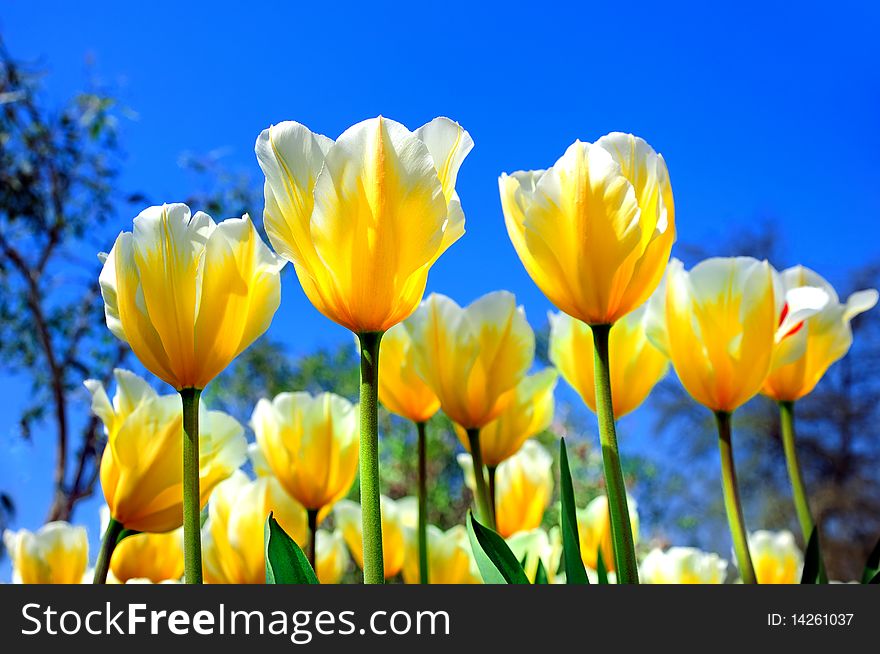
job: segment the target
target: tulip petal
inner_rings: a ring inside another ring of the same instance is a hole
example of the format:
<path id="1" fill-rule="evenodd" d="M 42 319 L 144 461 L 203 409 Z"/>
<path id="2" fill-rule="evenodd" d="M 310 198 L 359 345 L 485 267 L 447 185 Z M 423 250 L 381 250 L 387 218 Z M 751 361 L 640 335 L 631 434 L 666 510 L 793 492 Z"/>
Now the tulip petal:
<path id="1" fill-rule="evenodd" d="M 259 237 L 249 217 L 245 214 L 244 218 L 224 220 L 214 231 L 206 245 L 204 257 L 205 267 L 212 272 L 207 275 L 202 286 L 198 315 L 195 321 L 195 339 L 196 356 L 200 363 L 200 374 L 195 386 L 202 388 L 255 340 L 267 330 L 280 303 L 280 271 L 285 262 L 272 253 Z"/>
<path id="2" fill-rule="evenodd" d="M 447 203 L 451 202 L 454 196 L 458 172 L 463 161 L 474 145 L 473 140 L 468 132 L 457 123 L 445 117 L 438 117 L 414 131 L 414 135 L 425 144 L 433 160 Z"/>
<path id="3" fill-rule="evenodd" d="M 266 203 L 264 222 L 267 234 L 274 248 L 281 256 L 309 270 L 312 275 L 316 257 L 311 240 L 309 223 L 314 203 L 313 191 L 319 173 L 324 163 L 324 158 L 333 143 L 331 139 L 311 131 L 304 126 L 293 121 L 286 121 L 265 130 L 258 137 L 255 148 L 259 164 L 266 177 L 265 192 Z"/>
<path id="4" fill-rule="evenodd" d="M 197 366 L 194 356 L 194 332 L 193 327 L 198 310 L 199 292 L 204 267 L 202 257 L 206 243 L 215 226 L 210 217 L 200 211 L 191 217 L 189 208 L 181 203 L 147 208 L 135 218 L 132 240 L 134 261 L 136 266 L 146 312 L 155 331 L 160 338 L 165 352 L 178 372 L 178 378 L 193 379 Z"/>
<path id="5" fill-rule="evenodd" d="M 315 205 L 311 223 L 312 240 L 340 298 L 345 298 L 345 306 L 336 306 L 334 319 L 356 332 L 383 331 L 415 310 L 420 296 L 407 297 L 406 306 L 400 306 L 401 291 L 415 274 L 436 258 L 443 242 L 443 230 L 447 215 L 446 204 L 436 169 L 426 146 L 403 126 L 391 120 L 380 118 L 360 123 L 348 129 L 328 152 L 315 187 Z"/>
<path id="6" fill-rule="evenodd" d="M 856 292 L 848 297 L 843 315 L 844 320 L 850 321 L 856 316 L 869 310 L 877 304 L 878 300 L 878 291 L 874 289 L 869 289 Z"/>

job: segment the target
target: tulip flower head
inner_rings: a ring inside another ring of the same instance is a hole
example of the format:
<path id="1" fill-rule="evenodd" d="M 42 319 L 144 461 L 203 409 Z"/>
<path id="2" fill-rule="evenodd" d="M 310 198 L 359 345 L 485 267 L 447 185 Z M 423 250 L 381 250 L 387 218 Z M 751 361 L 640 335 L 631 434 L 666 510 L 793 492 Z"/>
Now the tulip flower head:
<path id="1" fill-rule="evenodd" d="M 467 532 L 464 526 L 457 525 L 444 532 L 436 526 L 428 524 L 427 528 L 429 580 L 431 584 L 481 584 L 482 580 L 473 555 Z M 405 584 L 418 584 L 420 580 L 417 535 L 415 528 L 406 528 L 404 532 L 406 545 L 406 554 L 402 574 Z"/>
<path id="2" fill-rule="evenodd" d="M 182 525 L 183 498 L 181 461 L 182 453 L 182 416 L 180 398 L 176 395 L 159 395 L 140 377 L 126 370 L 118 369 L 114 371 L 116 390 L 112 402 L 101 382 L 87 379 L 85 385 L 92 395 L 92 412 L 102 420 L 107 440 L 100 466 L 101 486 L 112 517 L 127 529 L 145 532 L 168 532 Z M 203 404 L 200 408 L 199 463 L 201 506 L 205 504 L 214 487 L 233 473 L 246 459 L 246 441 L 243 428 L 234 418 L 220 411 L 209 411 Z"/>
<path id="3" fill-rule="evenodd" d="M 644 303 L 660 283 L 675 237 L 674 202 L 665 161 L 642 138 L 615 132 L 602 137 L 593 144 L 576 141 L 552 167 L 546 170 L 522 171 L 500 176 L 499 187 L 508 234 L 529 275 L 551 302 L 565 313 L 590 325 L 612 324 Z"/>
<path id="4" fill-rule="evenodd" d="M 272 401 L 261 399 L 253 412 L 251 422 L 259 447 L 268 466 L 289 494 L 307 509 L 326 513 L 332 505 L 346 495 L 356 477 L 358 464 L 358 417 L 355 405 L 335 394 L 323 393 L 313 396 L 307 392 L 280 393 Z"/>
<path id="5" fill-rule="evenodd" d="M 777 354 L 777 364 L 765 380 L 762 392 L 777 401 L 795 401 L 810 393 L 831 365 L 845 355 L 851 346 L 853 337 L 850 322 L 855 316 L 870 309 L 877 303 L 878 293 L 875 289 L 864 290 L 851 294 L 845 303 L 841 303 L 835 290 L 826 280 L 813 271 L 802 266 L 794 266 L 779 274 L 780 285 L 787 292 L 804 287 L 820 288 L 828 296 L 828 302 L 821 310 L 794 326 L 781 345 Z M 786 304 L 783 311 L 786 315 L 790 309 Z"/>
<path id="6" fill-rule="evenodd" d="M 134 219 L 133 231 L 121 233 L 104 261 L 99 281 L 104 302 L 107 325 L 116 336 L 129 344 L 141 363 L 152 373 L 178 390 L 189 388 L 202 389 L 267 329 L 280 302 L 280 272 L 285 262 L 274 254 L 262 241 L 249 217 L 229 219 L 217 224 L 205 213 L 190 214 L 190 209 L 181 203 L 147 208 Z"/>
<path id="7" fill-rule="evenodd" d="M 759 584 L 799 584 L 803 563 L 803 558 L 792 533 L 786 530 L 775 532 L 760 530 L 749 535 L 749 545 L 757 578 Z"/>
<path id="8" fill-rule="evenodd" d="M 382 535 L 385 579 L 392 578 L 400 572 L 404 564 L 405 550 L 403 517 L 394 500 L 384 495 L 380 497 L 381 505 Z M 338 529 L 340 530 L 358 567 L 363 568 L 362 531 L 362 521 L 361 506 L 349 500 L 341 500 L 334 508 L 334 515 Z"/>
<path id="9" fill-rule="evenodd" d="M 796 326 L 823 306 L 828 297 L 818 288 L 801 288 L 785 293 L 777 289 L 773 271 L 768 262 L 746 257 L 708 258 L 686 273 L 680 261 L 674 259 L 669 266 L 665 287 L 653 297 L 648 307 L 647 334 L 652 343 L 669 357 L 684 387 L 696 401 L 716 412 L 732 412 L 759 392 L 771 368 L 777 348 Z M 779 317 L 786 302 L 790 309 L 781 322 Z"/>
<path id="10" fill-rule="evenodd" d="M 322 314 L 356 333 L 384 332 L 410 315 L 421 301 L 429 270 L 438 257 L 464 233 L 464 217 L 455 188 L 458 169 L 474 143 L 467 132 L 448 118 L 437 118 L 413 132 L 394 121 L 381 117 L 360 122 L 344 132 L 336 142 L 290 120 L 264 130 L 257 139 L 255 150 L 266 179 L 264 223 L 272 245 L 283 257 L 292 262 L 307 297 Z"/>
<path id="11" fill-rule="evenodd" d="M 417 423 L 429 420 L 441 406 L 436 395 L 417 373 L 411 337 L 402 323 L 391 328 L 383 335 L 379 358 L 381 374 L 379 378 L 378 396 L 381 403 L 390 412 Z"/>
<path id="12" fill-rule="evenodd" d="M 88 563 L 88 540 L 85 528 L 80 526 L 74 526 L 62 521 L 48 522 L 35 532 L 24 529 L 17 531 L 5 530 L 3 534 L 4 544 L 8 552 L 12 567 L 12 575 L 13 583 L 29 584 L 78 584 L 82 582 Z"/>
<path id="13" fill-rule="evenodd" d="M 316 574 L 321 584 L 339 584 L 349 566 L 351 559 L 344 539 L 341 532 L 337 529 L 331 532 L 323 529 L 317 531 Z"/>
<path id="14" fill-rule="evenodd" d="M 653 584 L 723 584 L 726 578 L 728 562 L 716 554 L 704 552 L 693 547 L 672 547 L 665 551 L 658 548 L 652 549 L 640 565 L 640 578 L 642 583 Z"/>
<path id="15" fill-rule="evenodd" d="M 609 344 L 610 376 L 615 417 L 619 418 L 638 408 L 656 385 L 665 375 L 668 369 L 667 357 L 648 341 L 645 326 L 646 306 L 643 305 L 617 321 L 610 331 Z M 578 393 L 585 404 L 596 413 L 596 394 L 594 374 L 594 346 L 592 329 L 586 324 L 563 313 L 550 313 L 549 358 L 564 378 Z"/>
<path id="16" fill-rule="evenodd" d="M 517 560 L 524 561 L 523 570 L 532 584 L 536 582 L 539 561 L 542 566 L 546 575 L 547 583 L 554 583 L 556 579 L 556 573 L 559 568 L 562 554 L 562 538 L 558 527 L 553 527 L 549 533 L 543 529 L 537 528 L 527 531 L 520 531 L 506 539 L 507 543 Z"/>
<path id="17" fill-rule="evenodd" d="M 526 376 L 510 394 L 509 400 L 504 409 L 493 421 L 481 428 L 480 439 L 483 461 L 486 466 L 495 467 L 516 454 L 527 440 L 550 427 L 553 419 L 555 404 L 553 395 L 558 375 L 554 369 L 548 368 L 532 375 Z M 469 444 L 466 432 L 460 425 L 454 424 L 455 432 L 465 449 L 469 451 Z"/>
<path id="18" fill-rule="evenodd" d="M 183 576 L 184 570 L 183 545 L 183 530 L 179 528 L 167 533 L 138 533 L 127 536 L 117 543 L 112 555 L 110 565 L 110 578 L 119 583 L 127 583 L 132 580 L 147 580 L 152 583 L 178 580 Z"/>
<path id="19" fill-rule="evenodd" d="M 418 373 L 438 397 L 443 411 L 456 423 L 465 429 L 482 428 L 499 416 L 513 397 L 515 389 L 524 378 L 533 361 L 535 342 L 534 334 L 521 307 L 517 307 L 514 296 L 507 291 L 495 291 L 480 298 L 464 309 L 446 296 L 432 293 L 405 324 L 412 340 Z"/>
<path id="20" fill-rule="evenodd" d="M 287 494 L 274 477 L 260 477 L 251 481 L 243 471 L 236 471 L 232 476 L 218 485 L 212 493 L 208 507 L 208 519 L 203 528 L 203 556 L 206 583 L 249 584 L 265 584 L 265 558 L 264 529 L 270 511 L 282 528 L 299 545 L 307 542 L 306 510 Z"/>
<path id="21" fill-rule="evenodd" d="M 517 453 L 499 464 L 495 473 L 495 510 L 496 530 L 501 536 L 506 538 L 521 531 L 533 530 L 541 525 L 544 514 L 552 498 L 553 486 L 552 457 L 546 449 L 536 441 L 528 440 Z M 476 492 L 472 460 L 469 454 L 463 453 L 458 455 L 458 461 L 464 473 L 466 483 L 472 492 Z"/>
<path id="22" fill-rule="evenodd" d="M 613 551 L 610 514 L 607 496 L 601 495 L 595 498 L 583 509 L 578 509 L 576 513 L 579 535 L 581 554 L 584 565 L 593 570 L 597 569 L 599 551 L 601 551 L 603 562 L 607 571 L 614 571 L 616 565 Z M 631 498 L 627 498 L 629 517 L 635 542 L 638 543 L 639 519 L 636 502 Z"/>

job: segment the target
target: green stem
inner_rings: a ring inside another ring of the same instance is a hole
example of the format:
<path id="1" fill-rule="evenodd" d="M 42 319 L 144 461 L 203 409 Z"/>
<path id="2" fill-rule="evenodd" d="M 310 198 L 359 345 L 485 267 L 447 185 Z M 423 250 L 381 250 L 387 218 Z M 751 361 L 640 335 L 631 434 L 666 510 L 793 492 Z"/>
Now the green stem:
<path id="1" fill-rule="evenodd" d="M 629 517 L 626 489 L 619 455 L 612 398 L 609 359 L 609 337 L 611 325 L 591 325 L 594 343 L 594 374 L 597 412 L 603 459 L 605 479 L 611 519 L 611 527 L 618 583 L 627 584 L 635 584 L 639 583 L 633 535 Z"/>
<path id="2" fill-rule="evenodd" d="M 108 574 L 113 553 L 123 531 L 123 525 L 119 522 L 111 517 L 103 537 L 94 573 L 93 584 L 106 584 Z"/>
<path id="3" fill-rule="evenodd" d="M 738 565 L 743 582 L 756 585 L 757 581 L 748 545 L 748 540 L 737 483 L 731 439 L 731 413 L 722 411 L 715 412 L 719 438 L 719 447 L 721 459 L 722 479 L 723 492 L 726 512 Z"/>
<path id="4" fill-rule="evenodd" d="M 180 391 L 183 410 L 183 516 L 185 584 L 202 584 L 202 564 L 200 530 L 201 526 L 200 515 L 201 510 L 200 489 L 199 444 L 199 402 L 201 389 L 185 388 Z"/>
<path id="5" fill-rule="evenodd" d="M 493 520 L 497 525 L 497 511 L 496 488 L 496 474 L 497 466 L 487 466 L 488 488 L 490 512 L 492 512 Z"/>
<path id="6" fill-rule="evenodd" d="M 418 540 L 419 572 L 420 584 L 429 584 L 427 525 L 427 455 L 426 422 L 416 422 L 418 438 Z"/>
<path id="7" fill-rule="evenodd" d="M 382 332 L 366 332 L 358 335 L 361 355 L 360 406 L 360 496 L 362 512 L 363 564 L 364 584 L 384 584 L 384 567 L 380 499 L 378 442 L 378 396 L 379 350 Z"/>
<path id="8" fill-rule="evenodd" d="M 794 401 L 780 401 L 779 405 L 782 436 L 787 468 L 791 484 L 796 511 L 801 528 L 804 542 L 808 543 L 815 527 L 815 523 L 809 505 L 808 498 L 796 449 L 795 436 Z M 819 565 L 819 583 L 827 583 L 827 574 L 824 564 L 820 556 Z"/>
<path id="9" fill-rule="evenodd" d="M 485 525 L 495 530 L 494 519 L 490 508 L 489 497 L 486 481 L 479 438 L 479 428 L 466 429 L 472 458 L 472 464 L 475 483 L 475 499 L 480 521 Z"/>
<path id="10" fill-rule="evenodd" d="M 318 510 L 312 509 L 307 509 L 307 515 L 309 538 L 308 559 L 313 570 L 317 573 L 316 561 L 317 541 L 317 524 Z"/>

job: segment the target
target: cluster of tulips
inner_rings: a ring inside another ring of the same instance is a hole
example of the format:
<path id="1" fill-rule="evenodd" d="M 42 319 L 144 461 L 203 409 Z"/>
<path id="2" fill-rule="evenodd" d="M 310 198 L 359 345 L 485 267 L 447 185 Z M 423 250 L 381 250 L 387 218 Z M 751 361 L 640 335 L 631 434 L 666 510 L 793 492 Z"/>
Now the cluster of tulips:
<path id="1" fill-rule="evenodd" d="M 144 367 L 180 394 L 161 395 L 134 373 L 118 370 L 113 400 L 99 382 L 85 381 L 108 438 L 99 473 L 109 513 L 93 579 L 238 583 L 287 580 L 337 582 L 347 567 L 349 552 L 369 584 L 401 575 L 410 583 L 462 583 L 518 579 L 577 582 L 614 577 L 620 583 L 720 583 L 729 576 L 724 558 L 690 548 L 655 549 L 637 564 L 638 514 L 624 484 L 615 426 L 617 419 L 639 407 L 671 364 L 687 392 L 716 415 L 723 491 L 739 577 L 746 583 L 794 582 L 804 561 L 791 533 L 747 532 L 740 505 L 732 447 L 731 413 L 760 392 L 779 402 L 786 459 L 804 540 L 819 545 L 796 455 L 793 407 L 851 345 L 850 319 L 877 303 L 877 291 L 860 291 L 842 302 L 827 281 L 801 265 L 778 273 L 768 262 L 743 257 L 709 259 L 688 270 L 670 256 L 676 232 L 672 189 L 664 159 L 639 137 L 613 132 L 592 144 L 576 141 L 550 169 L 500 175 L 499 188 L 507 232 L 529 276 L 560 312 L 550 315 L 550 369 L 533 371 L 535 336 L 512 293 L 493 291 L 464 308 L 440 293 L 423 298 L 429 269 L 464 232 L 464 213 L 455 189 L 458 172 L 474 141 L 458 123 L 440 117 L 414 131 L 382 117 L 355 124 L 334 141 L 292 121 L 275 125 L 259 134 L 255 152 L 265 176 L 264 226 L 273 249 L 264 244 L 248 215 L 219 223 L 180 204 L 149 207 L 105 256 L 100 281 L 108 328 L 128 345 Z M 280 272 L 291 261 L 305 294 L 322 314 L 356 334 L 360 357 L 360 399 L 357 406 L 330 392 L 315 396 L 294 390 L 258 402 L 249 423 L 257 441 L 248 448 L 242 424 L 200 402 L 201 391 L 268 328 L 280 303 Z M 553 495 L 553 458 L 533 437 L 551 426 L 558 373 L 598 417 L 606 494 L 576 510 L 563 442 L 560 452 L 561 524 L 547 532 L 540 527 Z M 427 523 L 426 423 L 442 409 L 467 452 L 458 456 L 475 503 L 475 516 L 445 532 Z M 87 565 L 85 532 L 79 528 L 53 522 L 36 534 L 21 532 L 7 536 L 18 579 L 79 582 Z M 418 445 L 418 486 L 412 497 L 393 500 L 380 494 L 378 404 L 413 423 Z M 357 476 L 361 502 L 344 500 Z M 332 513 L 334 530 L 318 528 Z M 254 479 L 240 469 L 250 459 Z"/>

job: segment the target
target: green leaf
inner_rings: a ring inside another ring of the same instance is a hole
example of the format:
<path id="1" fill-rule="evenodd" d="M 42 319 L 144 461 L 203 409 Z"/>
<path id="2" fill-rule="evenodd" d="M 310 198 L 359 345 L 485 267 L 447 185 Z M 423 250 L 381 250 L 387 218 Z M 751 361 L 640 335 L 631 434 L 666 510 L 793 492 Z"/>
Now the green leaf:
<path id="1" fill-rule="evenodd" d="M 581 556 L 576 514 L 576 506 L 564 437 L 560 442 L 560 465 L 561 529 L 563 540 L 563 566 L 565 571 L 567 584 L 590 584 Z"/>
<path id="2" fill-rule="evenodd" d="M 605 585 L 609 584 L 607 569 L 605 565 L 603 555 L 602 555 L 601 546 L 597 551 L 597 569 L 598 583 Z"/>
<path id="3" fill-rule="evenodd" d="M 866 562 L 861 581 L 864 584 L 880 583 L 878 580 L 878 574 L 880 574 L 880 540 L 878 540 L 868 558 Z"/>
<path id="4" fill-rule="evenodd" d="M 815 584 L 819 583 L 819 573 L 821 565 L 818 536 L 818 530 L 814 527 L 811 533 L 806 549 L 803 571 L 800 584 Z"/>
<path id="5" fill-rule="evenodd" d="M 283 529 L 275 519 L 271 511 L 265 526 L 265 550 L 266 584 L 318 584 L 319 582 L 307 558 L 299 546 Z"/>
<path id="6" fill-rule="evenodd" d="M 539 558 L 536 571 L 535 582 L 533 582 L 537 585 L 544 585 L 549 583 L 547 574 L 543 564 Z"/>
<path id="7" fill-rule="evenodd" d="M 530 584 L 522 567 L 502 537 L 490 529 L 482 525 L 468 511 L 467 526 L 470 542 L 481 576 L 485 584 Z"/>

